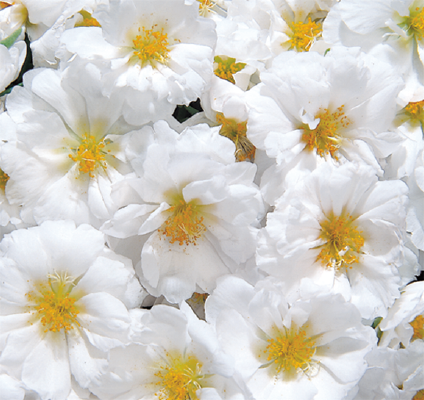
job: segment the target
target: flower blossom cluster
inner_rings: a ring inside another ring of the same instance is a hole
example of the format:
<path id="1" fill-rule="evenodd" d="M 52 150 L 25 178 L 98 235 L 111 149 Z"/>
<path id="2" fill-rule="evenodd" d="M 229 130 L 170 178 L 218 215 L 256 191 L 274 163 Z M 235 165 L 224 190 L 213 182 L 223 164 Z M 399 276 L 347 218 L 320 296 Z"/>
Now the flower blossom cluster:
<path id="1" fill-rule="evenodd" d="M 45 0 L 0 0 L 0 387 L 0 400 L 415 400 L 424 399 L 424 283 L 421 278 L 424 263 L 424 0 Z"/>

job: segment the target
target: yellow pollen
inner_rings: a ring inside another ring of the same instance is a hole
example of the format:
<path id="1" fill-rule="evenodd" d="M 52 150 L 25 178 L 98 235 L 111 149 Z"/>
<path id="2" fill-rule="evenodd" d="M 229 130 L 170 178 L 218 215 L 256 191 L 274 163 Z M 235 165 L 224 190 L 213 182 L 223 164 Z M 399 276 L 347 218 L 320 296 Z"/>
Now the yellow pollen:
<path id="1" fill-rule="evenodd" d="M 293 22 L 291 25 L 291 29 L 292 33 L 288 35 L 290 38 L 289 42 L 290 46 L 289 50 L 294 49 L 298 52 L 310 51 L 309 50 L 315 40 L 321 35 L 322 31 L 322 24 L 311 21 L 311 18 L 308 18 L 308 22 Z"/>
<path id="2" fill-rule="evenodd" d="M 419 390 L 417 393 L 416 393 L 412 399 L 413 400 L 424 400 L 424 389 Z"/>
<path id="3" fill-rule="evenodd" d="M 134 55 L 138 57 L 143 67 L 147 63 L 149 63 L 153 66 L 158 62 L 164 64 L 168 61 L 169 46 L 167 33 L 163 33 L 163 28 L 160 30 L 155 30 L 156 25 L 150 29 L 146 29 L 143 27 L 138 29 L 139 33 L 133 41 L 134 47 Z"/>
<path id="4" fill-rule="evenodd" d="M 413 121 L 422 122 L 424 122 L 424 100 L 421 100 L 423 101 L 409 103 L 404 109 L 405 114 Z"/>
<path id="5" fill-rule="evenodd" d="M 74 325 L 81 326 L 76 318 L 80 311 L 74 305 L 76 298 L 69 296 L 74 284 L 67 278 L 69 277 L 51 276 L 48 286 L 42 285 L 40 288 L 41 295 L 35 295 L 33 291 L 26 294 L 29 301 L 37 303 L 34 307 L 42 325 L 46 328 L 45 331 L 58 332 L 62 330 L 68 331 L 73 329 Z"/>
<path id="6" fill-rule="evenodd" d="M 409 28 L 408 31 L 416 37 L 416 39 L 421 41 L 424 37 L 424 8 L 420 8 L 418 7 L 414 10 L 410 12 L 410 16 L 407 20 L 407 24 L 409 24 Z"/>
<path id="7" fill-rule="evenodd" d="M 316 350 L 315 341 L 311 338 L 307 337 L 305 330 L 293 327 L 289 329 L 284 328 L 284 331 L 280 331 L 278 336 L 267 340 L 268 344 L 265 351 L 268 361 L 275 365 L 279 374 L 281 371 L 288 372 L 296 372 L 297 369 L 307 370 Z"/>
<path id="8" fill-rule="evenodd" d="M 9 176 L 2 170 L 0 168 L 0 188 L 4 193 L 6 185 L 8 180 L 9 180 Z"/>
<path id="9" fill-rule="evenodd" d="M 219 134 L 233 141 L 236 147 L 235 156 L 237 161 L 254 161 L 256 148 L 254 146 L 246 136 L 247 128 L 247 121 L 239 122 L 234 119 L 226 119 L 222 113 L 217 113 L 216 118 L 218 123 L 222 124 Z"/>
<path id="10" fill-rule="evenodd" d="M 179 242 L 180 246 L 184 244 L 188 245 L 191 244 L 196 245 L 198 239 L 202 236 L 206 229 L 203 223 L 203 217 L 198 216 L 199 206 L 195 205 L 193 201 L 186 203 L 182 198 L 176 203 L 178 204 L 169 208 L 168 212 L 173 213 L 165 222 L 163 229 L 159 229 L 159 233 L 160 233 L 168 237 L 170 243 Z"/>
<path id="11" fill-rule="evenodd" d="M 202 386 L 202 380 L 206 377 L 201 373 L 202 365 L 194 356 L 188 356 L 186 360 L 179 358 L 171 359 L 167 366 L 161 368 L 155 375 L 160 380 L 155 384 L 161 387 L 161 388 L 156 394 L 159 400 L 198 400 L 196 393 Z"/>
<path id="12" fill-rule="evenodd" d="M 333 158 L 337 160 L 338 158 L 336 154 L 340 146 L 342 136 L 341 135 L 342 131 L 350 125 L 351 121 L 344 115 L 344 104 L 331 113 L 327 108 L 319 112 L 315 117 L 320 119 L 320 121 L 315 129 L 311 129 L 307 126 L 304 126 L 303 131 L 302 140 L 306 145 L 306 149 L 310 151 L 316 149 L 318 155 L 322 157 L 328 154 Z"/>
<path id="13" fill-rule="evenodd" d="M 424 339 L 424 316 L 422 315 L 418 315 L 410 324 L 412 327 L 414 332 L 412 338 L 412 340 L 419 339 Z"/>
<path id="14" fill-rule="evenodd" d="M 336 216 L 330 214 L 327 219 L 321 222 L 321 231 L 319 238 L 323 239 L 326 243 L 318 247 L 322 248 L 317 258 L 325 267 L 333 267 L 337 270 L 348 267 L 351 268 L 351 264 L 358 262 L 360 251 L 364 243 L 364 238 L 354 223 L 353 217 L 348 214 L 345 216 Z"/>
<path id="15" fill-rule="evenodd" d="M 91 26 L 98 27 L 102 26 L 99 23 L 96 19 L 92 17 L 90 13 L 84 10 L 82 10 L 78 13 L 83 17 L 83 20 L 75 25 L 75 27 L 89 27 Z"/>
<path id="16" fill-rule="evenodd" d="M 215 65 L 214 70 L 215 75 L 222 79 L 226 80 L 234 84 L 235 82 L 233 75 L 238 72 L 242 70 L 246 65 L 246 63 L 242 63 L 240 62 L 236 63 L 236 59 L 224 56 L 215 56 L 214 61 Z"/>
<path id="17" fill-rule="evenodd" d="M 106 170 L 107 166 L 105 160 L 106 152 L 103 150 L 105 146 L 105 140 L 97 141 L 95 137 L 85 133 L 82 137 L 82 142 L 77 149 L 72 149 L 72 154 L 69 154 L 69 158 L 70 158 L 75 162 L 79 163 L 79 171 L 82 173 L 88 173 L 90 177 L 94 177 L 93 173 L 96 169 L 100 167 Z"/>

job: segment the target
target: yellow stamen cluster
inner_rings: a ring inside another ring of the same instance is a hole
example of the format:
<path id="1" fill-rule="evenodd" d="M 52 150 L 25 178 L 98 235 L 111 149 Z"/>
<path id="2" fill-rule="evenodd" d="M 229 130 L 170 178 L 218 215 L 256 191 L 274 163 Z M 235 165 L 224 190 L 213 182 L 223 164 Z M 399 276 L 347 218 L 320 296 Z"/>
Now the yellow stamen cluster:
<path id="1" fill-rule="evenodd" d="M 405 114 L 413 121 L 420 122 L 424 122 L 424 100 L 421 100 L 423 101 L 409 103 L 404 109 Z"/>
<path id="2" fill-rule="evenodd" d="M 153 66 L 158 62 L 166 65 L 168 58 L 169 48 L 168 37 L 167 33 L 164 33 L 164 29 L 156 30 L 156 25 L 150 29 L 146 29 L 143 27 L 138 29 L 139 33 L 133 41 L 134 47 L 134 55 L 138 57 L 142 65 L 149 63 Z"/>
<path id="3" fill-rule="evenodd" d="M 84 10 L 82 10 L 78 13 L 83 17 L 83 20 L 75 25 L 75 27 L 91 27 L 89 26 L 99 27 L 101 26 L 98 21 L 94 18 L 92 16 L 90 13 Z"/>
<path id="4" fill-rule="evenodd" d="M 215 75 L 222 79 L 226 80 L 234 84 L 235 82 L 233 75 L 238 72 L 242 70 L 247 64 L 240 62 L 236 63 L 236 59 L 224 56 L 214 56 L 214 71 Z"/>
<path id="5" fill-rule="evenodd" d="M 216 3 L 214 1 L 210 0 L 196 0 L 200 3 L 199 6 L 199 15 L 203 17 L 207 17 L 207 16 L 212 10 Z"/>
<path id="6" fill-rule="evenodd" d="M 296 372 L 297 369 L 307 370 L 316 350 L 315 342 L 312 338 L 308 337 L 304 329 L 298 329 L 293 326 L 289 329 L 285 328 L 284 331 L 279 331 L 279 333 L 276 337 L 267 340 L 268 344 L 264 352 L 267 354 L 267 360 L 271 362 L 277 369 L 277 373 L 283 372 Z"/>
<path id="7" fill-rule="evenodd" d="M 318 247 L 322 248 L 317 258 L 325 267 L 334 267 L 337 271 L 342 268 L 351 267 L 351 264 L 358 262 L 361 249 L 364 244 L 364 238 L 361 231 L 359 231 L 354 223 L 354 218 L 348 214 L 347 215 L 335 216 L 332 214 L 320 223 L 321 227 L 320 237 L 326 243 Z"/>
<path id="8" fill-rule="evenodd" d="M 203 223 L 203 217 L 198 215 L 199 211 L 199 207 L 193 202 L 186 203 L 182 198 L 176 203 L 178 204 L 169 208 L 168 212 L 173 213 L 165 222 L 163 229 L 159 229 L 159 233 L 160 233 L 168 237 L 170 244 L 178 242 L 180 246 L 184 244 L 188 245 L 191 244 L 196 245 L 198 240 L 203 234 L 207 230 Z"/>
<path id="9" fill-rule="evenodd" d="M 414 9 L 416 10 L 411 11 L 410 16 L 408 19 L 409 28 L 409 32 L 415 36 L 417 40 L 421 41 L 424 37 L 424 8 L 420 8 L 418 7 Z"/>
<path id="10" fill-rule="evenodd" d="M 424 400 L 424 389 L 419 390 L 417 393 L 416 393 L 412 399 L 413 400 Z"/>
<path id="11" fill-rule="evenodd" d="M 294 49 L 298 52 L 310 51 L 309 50 L 315 40 L 321 35 L 322 31 L 322 25 L 311 20 L 309 17 L 307 22 L 293 22 L 290 27 L 292 32 L 289 34 L 290 40 L 289 39 L 290 49 Z"/>
<path id="12" fill-rule="evenodd" d="M 235 156 L 237 161 L 254 161 L 256 148 L 255 147 L 246 136 L 247 128 L 247 121 L 239 122 L 234 119 L 226 119 L 222 113 L 218 113 L 216 117 L 218 123 L 222 124 L 219 134 L 223 136 L 228 138 L 233 141 L 236 147 Z"/>
<path id="13" fill-rule="evenodd" d="M 0 188 L 3 193 L 5 190 L 6 185 L 8 180 L 9 180 L 9 176 L 2 170 L 0 168 Z"/>
<path id="14" fill-rule="evenodd" d="M 306 149 L 310 151 L 316 149 L 318 155 L 323 157 L 329 153 L 334 159 L 338 159 L 336 153 L 339 149 L 342 136 L 340 133 L 350 125 L 351 121 L 344 115 L 344 104 L 331 113 L 327 108 L 319 112 L 315 117 L 320 119 L 320 121 L 315 129 L 311 129 L 307 126 L 304 126 L 303 131 L 302 140 L 306 145 Z"/>
<path id="15" fill-rule="evenodd" d="M 11 2 L 12 3 L 0 1 L 0 10 L 3 9 L 7 8 L 8 7 L 13 5 L 15 3 Z"/>
<path id="16" fill-rule="evenodd" d="M 104 140 L 99 141 L 93 136 L 85 133 L 82 137 L 82 141 L 80 145 L 77 149 L 72 149 L 72 153 L 68 155 L 73 161 L 78 163 L 79 171 L 82 173 L 88 173 L 90 177 L 94 177 L 93 173 L 96 169 L 100 167 L 106 170 L 107 166 L 105 160 L 106 153 L 104 150 L 105 144 Z"/>
<path id="17" fill-rule="evenodd" d="M 66 274 L 63 276 L 59 275 L 49 276 L 49 280 L 48 285 L 40 285 L 40 294 L 36 295 L 33 291 L 26 294 L 29 301 L 36 304 L 34 308 L 36 316 L 40 319 L 41 324 L 46 327 L 45 331 L 58 332 L 62 330 L 67 331 L 72 330 L 75 325 L 80 326 L 76 318 L 79 313 L 79 311 L 75 305 L 77 299 L 71 295 L 71 291 L 74 285 L 72 280 Z"/>
<path id="18" fill-rule="evenodd" d="M 424 339 L 424 316 L 422 315 L 418 315 L 410 324 L 412 327 L 414 332 L 412 338 L 412 340 L 419 339 Z"/>
<path id="19" fill-rule="evenodd" d="M 162 388 L 155 394 L 159 400 L 199 400 L 196 391 L 202 387 L 202 380 L 205 376 L 201 374 L 202 364 L 193 356 L 189 356 L 186 360 L 180 359 L 182 358 L 171 359 L 168 365 L 160 369 L 155 375 L 159 380 L 156 384 Z"/>

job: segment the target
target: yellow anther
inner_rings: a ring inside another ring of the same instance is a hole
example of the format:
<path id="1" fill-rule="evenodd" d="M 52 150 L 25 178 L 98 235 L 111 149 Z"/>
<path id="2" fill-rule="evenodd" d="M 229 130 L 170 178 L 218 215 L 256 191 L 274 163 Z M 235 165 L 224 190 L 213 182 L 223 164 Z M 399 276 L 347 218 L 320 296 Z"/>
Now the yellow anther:
<path id="1" fill-rule="evenodd" d="M 321 227 L 319 238 L 326 242 L 318 248 L 322 248 L 317 258 L 325 267 L 333 267 L 337 270 L 348 267 L 351 268 L 351 264 L 359 262 L 360 251 L 364 244 L 364 238 L 361 232 L 357 228 L 354 222 L 354 218 L 348 214 L 339 216 L 335 216 L 331 213 L 327 218 L 320 223 Z"/>
<path id="2" fill-rule="evenodd" d="M 409 32 L 415 35 L 416 39 L 421 41 L 424 37 L 424 8 L 417 8 L 410 12 L 410 16 L 408 21 L 409 23 Z"/>
<path id="3" fill-rule="evenodd" d="M 219 132 L 222 136 L 226 137 L 233 141 L 236 147 L 235 156 L 237 161 L 254 161 L 256 148 L 255 147 L 246 136 L 247 128 L 247 121 L 240 122 L 234 119 L 226 119 L 222 113 L 217 113 L 216 118 L 218 123 L 222 124 L 221 128 Z"/>
<path id="4" fill-rule="evenodd" d="M 83 20 L 75 25 L 75 27 L 91 27 L 89 26 L 99 27 L 101 26 L 98 21 L 94 18 L 92 16 L 90 13 L 84 10 L 82 10 L 78 13 L 83 17 Z"/>
<path id="5" fill-rule="evenodd" d="M 87 134 L 83 134 L 80 146 L 76 149 L 71 149 L 72 153 L 68 155 L 73 161 L 78 163 L 79 171 L 82 173 L 88 173 L 90 177 L 94 177 L 93 173 L 97 168 L 101 168 L 106 169 L 107 167 L 105 160 L 106 153 L 104 150 L 105 144 L 104 140 L 98 141 L 94 136 Z"/>
<path id="6" fill-rule="evenodd" d="M 203 223 L 203 217 L 199 215 L 199 208 L 194 201 L 187 203 L 181 198 L 177 203 L 177 204 L 169 208 L 168 212 L 173 213 L 165 222 L 162 229 L 158 232 L 166 236 L 171 244 L 177 242 L 181 245 L 185 244 L 187 245 L 191 244 L 196 245 L 198 240 L 203 234 L 207 230 Z"/>
<path id="7" fill-rule="evenodd" d="M 193 356 L 184 357 L 170 358 L 166 366 L 160 368 L 158 372 L 154 374 L 159 379 L 156 383 L 156 385 L 160 386 L 160 389 L 156 394 L 159 400 L 198 400 L 198 397 L 196 393 L 202 386 L 202 380 L 206 377 L 202 373 L 202 364 Z"/>
<path id="8" fill-rule="evenodd" d="M 315 40 L 321 35 L 322 31 L 322 24 L 311 21 L 309 17 L 307 22 L 294 22 L 290 24 L 291 32 L 289 35 L 290 39 L 289 41 L 290 47 L 289 49 L 294 49 L 299 52 L 309 51 L 310 48 Z"/>
<path id="9" fill-rule="evenodd" d="M 413 400 L 424 400 L 424 389 L 419 390 L 417 393 L 416 393 L 412 399 Z"/>
<path id="10" fill-rule="evenodd" d="M 293 326 L 289 329 L 286 328 L 282 331 L 278 331 L 276 337 L 267 340 L 268 344 L 265 351 L 264 351 L 267 356 L 267 360 L 273 364 L 276 368 L 277 373 L 283 372 L 295 372 L 299 369 L 306 370 L 308 369 L 316 350 L 315 342 L 312 338 L 308 337 L 304 329 L 299 329 Z"/>
<path id="11" fill-rule="evenodd" d="M 424 122 L 424 100 L 417 102 L 412 102 L 407 105 L 404 110 L 406 115 L 410 117 L 411 120 L 419 122 Z"/>
<path id="12" fill-rule="evenodd" d="M 149 29 L 142 27 L 138 29 L 139 33 L 133 41 L 134 47 L 134 55 L 137 56 L 143 66 L 149 62 L 153 67 L 158 62 L 165 65 L 168 59 L 169 48 L 168 37 L 167 33 L 164 33 L 164 29 L 156 30 L 156 25 Z"/>
<path id="13" fill-rule="evenodd" d="M 423 340 L 424 338 L 424 316 L 422 315 L 418 315 L 410 324 L 412 327 L 414 332 L 412 338 L 412 340 L 419 339 Z"/>
<path id="14" fill-rule="evenodd" d="M 8 180 L 9 180 L 9 176 L 2 170 L 0 168 L 0 188 L 3 193 L 5 190 L 6 185 Z"/>
<path id="15" fill-rule="evenodd" d="M 214 61 L 214 71 L 215 75 L 222 79 L 226 80 L 234 84 L 235 82 L 233 75 L 238 72 L 242 70 L 247 64 L 240 62 L 236 63 L 236 59 L 224 56 L 215 56 Z"/>
<path id="16" fill-rule="evenodd" d="M 217 4 L 214 1 L 210 0 L 196 0 L 200 3 L 199 6 L 199 15 L 203 17 L 207 17 L 207 15 L 211 12 L 212 12 L 213 7 Z"/>
<path id="17" fill-rule="evenodd" d="M 336 161 L 338 158 L 336 154 L 340 146 L 343 130 L 347 128 L 351 123 L 344 113 L 344 104 L 341 107 L 337 108 L 335 112 L 331 113 L 327 108 L 319 112 L 315 117 L 320 119 L 320 121 L 315 129 L 311 129 L 307 126 L 303 127 L 302 141 L 306 144 L 306 149 L 310 151 L 316 149 L 318 155 L 323 157 L 329 153 Z"/>

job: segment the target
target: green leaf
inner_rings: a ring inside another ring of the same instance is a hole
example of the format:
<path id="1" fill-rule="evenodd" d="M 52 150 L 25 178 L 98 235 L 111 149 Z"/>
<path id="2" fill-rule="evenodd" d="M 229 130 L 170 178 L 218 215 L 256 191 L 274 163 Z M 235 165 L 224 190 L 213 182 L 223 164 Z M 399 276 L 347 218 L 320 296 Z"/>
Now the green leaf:
<path id="1" fill-rule="evenodd" d="M 18 38 L 22 31 L 22 28 L 20 28 L 11 35 L 5 39 L 1 41 L 0 42 L 1 45 L 3 45 L 9 49 L 15 43 L 17 38 Z"/>

